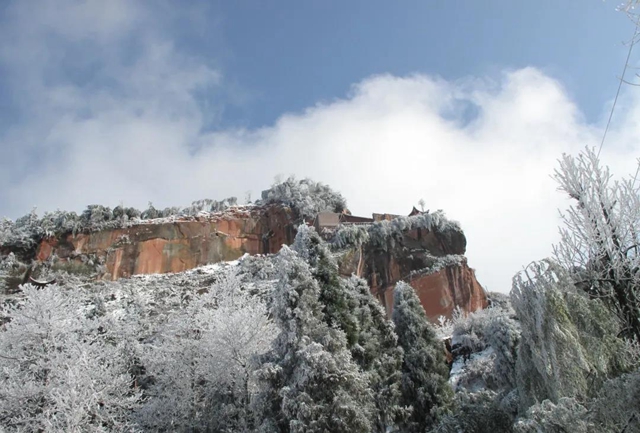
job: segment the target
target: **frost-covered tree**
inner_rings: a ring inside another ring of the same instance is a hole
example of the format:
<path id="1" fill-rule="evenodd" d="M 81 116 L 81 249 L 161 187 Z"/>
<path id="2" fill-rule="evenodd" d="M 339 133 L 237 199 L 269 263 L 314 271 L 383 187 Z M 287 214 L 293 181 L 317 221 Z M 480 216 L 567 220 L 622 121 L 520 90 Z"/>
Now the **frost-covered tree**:
<path id="1" fill-rule="evenodd" d="M 134 431 L 135 427 L 130 421 L 132 413 L 139 403 L 140 393 L 134 386 L 122 347 L 118 341 L 110 338 L 109 332 L 104 329 L 100 320 L 87 318 L 82 304 L 73 294 L 54 285 L 39 290 L 30 286 L 23 286 L 23 298 L 18 304 L 5 306 L 0 311 L 0 315 L 11 319 L 0 328 L 0 425 L 7 431 L 83 432 L 88 431 Z"/>
<path id="2" fill-rule="evenodd" d="M 453 324 L 452 341 L 452 354 L 455 358 L 452 368 L 450 381 L 456 390 L 462 388 L 475 391 L 479 388 L 489 389 L 500 393 L 509 392 L 515 387 L 515 368 L 518 344 L 520 336 L 520 325 L 514 318 L 515 313 L 507 301 L 501 305 L 496 303 L 491 307 L 457 318 Z"/>
<path id="3" fill-rule="evenodd" d="M 589 419 L 588 414 L 588 410 L 574 398 L 563 397 L 556 403 L 546 400 L 533 406 L 527 411 L 526 416 L 518 421 L 514 426 L 514 432 L 519 433 L 593 433 L 600 432 Z"/>
<path id="4" fill-rule="evenodd" d="M 591 296 L 601 299 L 617 315 L 624 325 L 623 331 L 626 336 L 640 340 L 640 299 L 637 291 L 640 281 L 640 199 L 633 178 L 613 182 L 608 167 L 602 167 L 594 150 L 588 148 L 576 157 L 564 154 L 560 162 L 560 167 L 554 174 L 561 190 L 567 193 L 574 203 L 562 216 L 564 227 L 560 228 L 561 242 L 553 249 L 557 260 L 572 272 L 577 286 L 585 289 Z"/>
<path id="5" fill-rule="evenodd" d="M 418 202 L 418 204 L 420 207 L 422 212 L 424 212 L 424 209 L 426 204 L 425 200 L 421 198 Z"/>
<path id="6" fill-rule="evenodd" d="M 593 422 L 598 426 L 598 432 L 616 433 L 620 432 L 631 433 L 640 433 L 640 371 L 637 370 L 632 373 L 622 375 L 605 383 L 598 393 L 597 398 L 591 403 L 589 407 Z"/>
<path id="7" fill-rule="evenodd" d="M 196 296 L 185 308 L 175 311 L 161 330 L 161 334 L 148 347 L 142 358 L 146 373 L 154 382 L 147 392 L 147 402 L 138 417 L 142 425 L 154 431 L 223 431 L 244 432 L 253 430 L 253 418 L 250 408 L 251 401 L 256 391 L 252 376 L 255 366 L 253 359 L 267 350 L 275 335 L 275 329 L 268 316 L 265 304 L 242 287 L 241 281 L 234 271 L 219 276 L 214 285 L 205 293 Z"/>
<path id="8" fill-rule="evenodd" d="M 313 277 L 318 283 L 320 290 L 319 300 L 323 307 L 324 321 L 331 327 L 336 327 L 344 331 L 352 357 L 368 378 L 369 386 L 374 395 L 375 409 L 375 422 L 373 427 L 376 431 L 384 433 L 400 410 L 398 406 L 400 373 L 402 358 L 402 351 L 397 345 L 397 336 L 381 305 L 372 295 L 366 281 L 356 277 L 345 279 L 339 275 L 338 266 L 325 241 L 310 227 L 302 224 L 299 229 L 292 248 L 310 265 Z"/>
<path id="9" fill-rule="evenodd" d="M 443 343 L 437 338 L 434 327 L 430 324 L 422 306 L 413 288 L 404 282 L 396 284 L 394 294 L 393 317 L 400 347 L 404 350 L 402 369 L 401 396 L 400 402 L 404 406 L 413 406 L 410 416 L 399 423 L 402 431 L 407 432 L 422 432 L 431 427 L 438 418 L 440 414 L 450 407 L 453 394 L 451 387 L 447 382 L 448 370 L 445 360 Z"/>
<path id="10" fill-rule="evenodd" d="M 431 213 L 424 213 L 407 217 L 397 217 L 391 220 L 384 220 L 365 225 L 341 225 L 335 232 L 331 242 L 333 248 L 358 247 L 366 243 L 377 249 L 387 250 L 402 242 L 402 238 L 407 231 L 419 229 L 437 232 L 439 237 L 446 244 L 466 243 L 462 230 L 458 222 L 448 219 L 441 209 Z"/>
<path id="11" fill-rule="evenodd" d="M 353 313 L 357 321 L 359 330 L 358 337 L 351 349 L 352 357 L 364 372 L 367 378 L 369 387 L 372 393 L 375 407 L 373 430 L 379 433 L 384 433 L 398 420 L 402 419 L 407 414 L 407 408 L 400 406 L 400 383 L 401 385 L 403 351 L 399 346 L 393 323 L 387 319 L 386 313 L 379 301 L 374 298 L 365 280 L 354 276 L 345 281 L 346 290 L 357 295 L 358 305 Z"/>
<path id="12" fill-rule="evenodd" d="M 337 262 L 332 256 L 325 241 L 318 235 L 314 228 L 303 224 L 299 226 L 292 248 L 304 260 L 309 264 L 313 277 L 317 282 L 320 288 L 319 302 L 322 306 L 324 320 L 331 327 L 337 327 L 345 333 L 349 347 L 353 346 L 358 338 L 359 326 L 356 318 L 353 313 L 358 305 L 357 293 L 345 286 L 345 282 L 339 275 Z"/>
<path id="13" fill-rule="evenodd" d="M 0 226 L 0 245 L 8 247 L 22 258 L 30 256 L 41 238 L 44 234 L 44 230 L 40 227 L 40 221 L 34 208 L 30 213 L 19 218 L 14 222 L 5 218 Z"/>
<path id="14" fill-rule="evenodd" d="M 336 327 L 329 327 L 324 320 L 323 306 L 320 300 L 320 287 L 314 279 L 309 265 L 292 250 L 285 246 L 278 255 L 281 276 L 274 293 L 272 313 L 280 332 L 259 373 L 263 386 L 257 406 L 262 432 L 371 432 L 372 401 L 366 377 L 354 362 L 348 349 L 344 332 Z"/>
<path id="15" fill-rule="evenodd" d="M 114 219 L 113 213 L 110 208 L 100 205 L 89 205 L 85 210 L 80 216 L 80 220 L 83 225 L 87 227 L 93 227 L 98 230 L 103 224 L 108 222 Z"/>
<path id="16" fill-rule="evenodd" d="M 576 289 L 566 271 L 555 263 L 549 260 L 533 264 L 514 277 L 511 299 L 521 325 L 521 337 L 516 368 L 521 407 L 525 409 L 535 403 L 548 399 L 557 404 L 562 397 L 579 398 L 593 394 L 596 385 L 609 376 L 625 369 L 624 344 L 616 337 L 618 330 L 616 322 L 598 300 L 590 300 Z"/>
<path id="17" fill-rule="evenodd" d="M 158 218 L 161 216 L 161 212 L 153 206 L 152 202 L 148 202 L 148 208 L 141 213 L 141 219 L 153 219 Z"/>
<path id="18" fill-rule="evenodd" d="M 456 393 L 452 412 L 443 416 L 436 427 L 432 431 L 432 433 L 509 433 L 513 431 L 513 424 L 515 413 L 512 393 L 505 395 L 488 390 L 482 390 L 475 392 L 464 390 Z"/>
<path id="19" fill-rule="evenodd" d="M 328 186 L 310 179 L 298 180 L 292 176 L 283 182 L 276 182 L 269 190 L 263 191 L 261 203 L 283 203 L 298 210 L 302 218 L 313 218 L 320 212 L 326 211 L 335 212 L 341 212 L 346 209 L 346 201 L 341 194 L 333 190 Z"/>

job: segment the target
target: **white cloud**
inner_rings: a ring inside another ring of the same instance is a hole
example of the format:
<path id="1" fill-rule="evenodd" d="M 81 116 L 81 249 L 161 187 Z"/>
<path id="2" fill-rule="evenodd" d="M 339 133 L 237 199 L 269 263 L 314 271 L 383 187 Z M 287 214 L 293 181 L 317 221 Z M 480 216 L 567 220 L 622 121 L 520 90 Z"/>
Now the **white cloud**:
<path id="1" fill-rule="evenodd" d="M 549 255 L 557 234 L 557 208 L 565 205 L 550 176 L 562 152 L 575 152 L 587 145 L 599 145 L 601 127 L 587 124 L 559 82 L 534 68 L 506 71 L 499 78 L 472 78 L 453 82 L 421 75 L 398 77 L 386 75 L 370 77 L 357 84 L 346 98 L 308 108 L 305 112 L 283 114 L 274 125 L 254 130 L 225 130 L 202 132 L 217 110 L 201 104 L 201 92 L 213 93 L 225 81 L 211 63 L 176 50 L 170 29 L 135 2 L 70 2 L 58 10 L 50 3 L 36 16 L 17 2 L 10 14 L 13 25 L 0 30 L 5 42 L 0 47 L 1 65 L 13 72 L 13 86 L 33 115 L 0 138 L 0 149 L 13 157 L 0 162 L 0 168 L 13 177 L 0 194 L 0 212 L 15 217 L 37 204 L 42 211 L 58 208 L 79 210 L 90 203 L 144 207 L 150 199 L 157 207 L 184 205 L 197 198 L 243 197 L 248 189 L 257 198 L 278 173 L 310 177 L 328 183 L 346 196 L 354 213 L 366 215 L 372 212 L 406 213 L 423 197 L 430 209 L 444 209 L 450 217 L 460 221 L 467 235 L 469 263 L 477 269 L 479 280 L 491 290 L 509 291 L 511 276 L 530 261 Z M 621 173 L 629 173 L 638 148 L 640 103 L 633 99 L 622 100 L 619 120 L 614 126 L 602 158 Z M 24 36 L 18 27 L 33 19 L 31 36 Z M 84 57 L 81 62 L 64 60 L 77 49 Z M 77 67 L 81 78 L 70 79 L 69 65 Z M 45 62 L 32 53 L 45 53 Z M 94 18 L 81 23 L 77 16 Z"/>

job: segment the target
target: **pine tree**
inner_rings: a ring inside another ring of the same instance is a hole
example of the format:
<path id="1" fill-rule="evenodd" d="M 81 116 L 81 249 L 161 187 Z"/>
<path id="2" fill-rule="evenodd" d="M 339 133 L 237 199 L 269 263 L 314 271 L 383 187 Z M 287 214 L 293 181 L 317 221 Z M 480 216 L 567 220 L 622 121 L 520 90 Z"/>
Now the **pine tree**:
<path id="1" fill-rule="evenodd" d="M 324 320 L 331 327 L 338 327 L 346 334 L 348 346 L 354 360 L 366 376 L 375 402 L 374 427 L 376 431 L 384 433 L 401 410 L 398 405 L 402 357 L 402 351 L 397 345 L 397 339 L 392 322 L 387 319 L 384 309 L 372 295 L 365 280 L 355 277 L 348 279 L 340 277 L 337 264 L 326 243 L 312 227 L 300 226 L 293 247 L 310 266 L 312 274 L 320 288 L 320 301 L 323 306 Z"/>
<path id="2" fill-rule="evenodd" d="M 345 333 L 349 348 L 353 347 L 358 338 L 359 330 L 357 321 L 353 313 L 358 306 L 357 294 L 346 287 L 338 272 L 338 266 L 335 259 L 331 255 L 330 251 L 326 243 L 311 226 L 301 225 L 298 230 L 293 246 L 294 251 L 309 264 L 313 278 L 318 282 L 320 290 L 319 299 L 323 309 L 324 321 L 331 327 L 338 327 Z"/>
<path id="3" fill-rule="evenodd" d="M 324 321 L 318 283 L 314 280 L 309 267 L 295 252 L 285 246 L 279 253 L 280 268 L 283 273 L 274 294 L 272 314 L 281 331 L 259 374 L 264 386 L 258 402 L 261 431 L 285 433 L 292 432 L 370 432 L 371 397 L 367 385 L 367 380 L 353 360 L 347 348 L 345 335 L 340 329 L 329 327 Z"/>
<path id="4" fill-rule="evenodd" d="M 396 285 L 394 296 L 393 320 L 395 324 L 399 344 L 405 352 L 402 367 L 401 397 L 399 402 L 405 406 L 413 406 L 409 417 L 399 422 L 401 431 L 409 433 L 424 432 L 434 424 L 440 413 L 448 408 L 451 404 L 453 392 L 447 381 L 448 371 L 444 356 L 444 350 L 442 342 L 438 340 L 435 330 L 429 321 L 419 300 L 412 287 L 402 281 Z"/>
<path id="5" fill-rule="evenodd" d="M 386 312 L 382 306 L 373 296 L 366 281 L 353 275 L 345 284 L 346 289 L 357 295 L 358 305 L 354 313 L 359 325 L 359 331 L 358 338 L 351 351 L 354 359 L 367 376 L 369 386 L 373 394 L 375 409 L 373 429 L 379 433 L 385 433 L 389 426 L 393 425 L 395 419 L 400 419 L 406 410 L 399 406 L 401 373 L 403 352 L 399 346 L 393 323 L 386 316 Z"/>

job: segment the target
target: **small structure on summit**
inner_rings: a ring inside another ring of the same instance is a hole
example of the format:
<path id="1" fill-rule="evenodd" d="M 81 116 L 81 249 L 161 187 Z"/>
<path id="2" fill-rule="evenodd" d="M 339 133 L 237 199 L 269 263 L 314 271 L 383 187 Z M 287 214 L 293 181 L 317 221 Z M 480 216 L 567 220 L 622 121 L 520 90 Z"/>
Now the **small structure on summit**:
<path id="1" fill-rule="evenodd" d="M 321 212 L 316 215 L 313 221 L 313 225 L 319 234 L 323 229 L 334 229 L 338 227 L 341 222 L 340 220 L 341 214 L 332 212 Z"/>
<path id="2" fill-rule="evenodd" d="M 375 222 L 388 221 L 401 217 L 402 215 L 382 213 L 373 213 L 371 218 L 359 216 L 355 216 L 345 212 L 341 213 L 331 212 L 319 212 L 310 224 L 320 233 L 325 229 L 330 230 L 336 229 L 339 225 L 354 225 L 371 224 Z M 422 212 L 414 207 L 408 216 L 413 216 L 430 212 L 428 211 Z"/>

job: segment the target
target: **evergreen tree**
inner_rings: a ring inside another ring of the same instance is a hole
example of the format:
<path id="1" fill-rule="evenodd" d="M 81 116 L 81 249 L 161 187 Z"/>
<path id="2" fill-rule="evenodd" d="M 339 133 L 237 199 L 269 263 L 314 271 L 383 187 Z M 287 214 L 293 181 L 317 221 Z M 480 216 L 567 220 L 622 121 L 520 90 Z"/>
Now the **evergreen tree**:
<path id="1" fill-rule="evenodd" d="M 401 397 L 399 402 L 405 406 L 413 406 L 409 417 L 399 422 L 402 431 L 410 433 L 423 432 L 434 424 L 440 413 L 451 405 L 453 391 L 447 382 L 448 371 L 444 356 L 444 350 L 442 342 L 438 340 L 435 330 L 429 321 L 419 300 L 412 287 L 402 281 L 396 285 L 394 295 L 393 321 L 395 325 L 399 344 L 405 352 L 402 367 Z"/>
<path id="2" fill-rule="evenodd" d="M 331 327 L 338 327 L 346 334 L 348 346 L 354 360 L 367 377 L 369 386 L 373 394 L 375 407 L 374 422 L 375 431 L 384 433 L 401 411 L 398 406 L 402 356 L 402 351 L 397 345 L 397 339 L 392 322 L 388 320 L 380 303 L 373 297 L 367 284 L 363 279 L 355 277 L 348 279 L 340 277 L 337 264 L 326 243 L 312 227 L 300 226 L 293 247 L 304 260 L 310 265 L 312 274 L 320 288 L 320 301 L 323 307 L 324 321 Z"/>
<path id="3" fill-rule="evenodd" d="M 370 432 L 371 398 L 366 379 L 353 360 L 348 350 L 344 333 L 338 328 L 328 326 L 324 321 L 318 283 L 314 280 L 309 265 L 285 245 L 279 254 L 279 263 L 282 275 L 274 293 L 272 312 L 275 321 L 281 330 L 259 374 L 265 385 L 258 402 L 261 431 L 286 433 L 291 432 Z"/>
<path id="4" fill-rule="evenodd" d="M 356 342 L 352 348 L 352 354 L 356 362 L 365 373 L 367 377 L 369 386 L 373 394 L 375 409 L 374 423 L 373 427 L 375 432 L 384 433 L 394 423 L 394 419 L 400 419 L 406 411 L 399 406 L 401 373 L 403 354 L 402 350 L 398 345 L 398 340 L 393 323 L 386 317 L 386 313 L 383 307 L 373 296 L 366 281 L 360 278 L 353 276 L 345 282 L 345 288 L 357 295 L 358 306 L 354 312 L 354 316 L 358 322 L 360 331 Z"/>
<path id="5" fill-rule="evenodd" d="M 337 327 L 344 331 L 349 348 L 352 348 L 357 341 L 360 330 L 354 312 L 358 305 L 357 293 L 345 286 L 344 281 L 339 275 L 337 262 L 332 256 L 326 243 L 313 228 L 306 225 L 300 225 L 292 249 L 297 252 L 299 256 L 309 264 L 313 278 L 318 282 L 320 290 L 319 299 L 322 306 L 325 322 L 331 327 Z"/>

